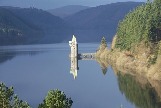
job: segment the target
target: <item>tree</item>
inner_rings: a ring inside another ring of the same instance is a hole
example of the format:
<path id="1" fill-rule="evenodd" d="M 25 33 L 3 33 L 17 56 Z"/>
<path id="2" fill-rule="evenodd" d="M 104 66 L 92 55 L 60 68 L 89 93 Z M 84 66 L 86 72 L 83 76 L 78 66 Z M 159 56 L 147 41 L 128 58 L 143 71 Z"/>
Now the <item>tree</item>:
<path id="1" fill-rule="evenodd" d="M 98 50 L 100 51 L 104 51 L 105 49 L 106 47 L 107 49 L 107 43 L 105 37 L 103 37 L 101 41 L 101 43 Z"/>
<path id="2" fill-rule="evenodd" d="M 65 93 L 57 89 L 55 90 L 50 90 L 45 98 L 45 101 L 44 99 L 43 103 L 40 104 L 38 108 L 71 108 L 73 101 L 72 102 L 71 98 L 67 98 L 65 94 L 63 94 Z"/>
<path id="3" fill-rule="evenodd" d="M 161 39 L 161 0 L 154 0 L 153 2 L 147 1 L 148 2 L 144 4 L 140 6 L 139 6 L 135 9 L 127 14 L 123 20 L 119 23 L 117 31 L 116 48 L 120 48 L 122 50 L 128 50 L 133 51 L 135 47 L 141 43 L 145 43 L 145 46 L 151 47 L 152 44 L 158 44 L 158 43 Z"/>
<path id="4" fill-rule="evenodd" d="M 4 83 L 0 83 L 0 107 L 3 108 L 9 108 L 12 106 L 10 104 L 11 98 L 14 92 L 13 91 L 13 87 L 9 87 L 11 88 L 6 87 Z"/>
<path id="5" fill-rule="evenodd" d="M 30 108 L 30 107 L 27 102 L 23 102 L 23 101 L 19 99 L 17 95 L 15 95 L 14 98 L 12 108 Z"/>
<path id="6" fill-rule="evenodd" d="M 27 102 L 25 102 L 19 99 L 18 96 L 14 94 L 14 92 L 13 87 L 7 88 L 9 87 L 6 87 L 4 83 L 0 83 L 0 108 L 30 108 L 30 107 Z"/>
<path id="7" fill-rule="evenodd" d="M 101 41 L 101 45 L 105 45 L 103 46 L 107 47 L 107 43 L 105 37 L 103 37 Z"/>
<path id="8" fill-rule="evenodd" d="M 8 88 L 4 83 L 0 83 L 0 108 L 31 108 L 27 102 L 20 100 L 18 96 L 15 94 L 14 93 L 13 87 Z M 67 98 L 65 94 L 63 94 L 65 93 L 57 89 L 55 90 L 50 90 L 45 98 L 46 99 L 42 102 L 44 103 L 39 104 L 38 108 L 71 108 L 73 101 L 72 102 L 71 98 Z"/>

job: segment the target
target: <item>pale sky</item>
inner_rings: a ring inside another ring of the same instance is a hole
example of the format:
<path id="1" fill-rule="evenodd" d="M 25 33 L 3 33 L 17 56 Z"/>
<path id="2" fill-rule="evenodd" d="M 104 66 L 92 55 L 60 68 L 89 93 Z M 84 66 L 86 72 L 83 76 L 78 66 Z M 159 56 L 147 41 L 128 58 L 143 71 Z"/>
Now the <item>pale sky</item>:
<path id="1" fill-rule="evenodd" d="M 7 6 L 22 7 L 33 7 L 41 9 L 52 9 L 68 5 L 80 5 L 93 7 L 95 6 L 108 4 L 110 3 L 121 2 L 130 1 L 128 0 L 0 0 L 0 6 Z M 131 1 L 140 2 L 144 2 L 148 0 L 129 0 Z"/>

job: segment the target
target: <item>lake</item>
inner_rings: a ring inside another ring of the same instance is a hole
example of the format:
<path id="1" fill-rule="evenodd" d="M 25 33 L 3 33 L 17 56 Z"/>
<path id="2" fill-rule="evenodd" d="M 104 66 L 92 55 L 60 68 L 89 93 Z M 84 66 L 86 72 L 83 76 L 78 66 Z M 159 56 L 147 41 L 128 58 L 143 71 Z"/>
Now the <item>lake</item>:
<path id="1" fill-rule="evenodd" d="M 158 97 L 157 92 L 148 86 L 144 87 L 137 83 L 134 78 L 128 75 L 116 74 L 110 66 L 107 67 L 107 65 L 104 61 L 88 60 L 79 60 L 78 63 L 79 68 L 77 77 L 75 80 L 72 74 L 70 74 L 70 57 L 69 59 L 70 49 L 68 43 L 63 43 L 61 44 L 52 44 L 36 45 L 32 45 L 6 46 L 0 47 L 0 80 L 8 86 L 13 86 L 16 94 L 23 100 L 27 101 L 33 108 L 37 108 L 38 104 L 42 103 L 48 91 L 52 89 L 58 89 L 65 92 L 66 96 L 72 98 L 73 102 L 72 108 L 134 108 L 136 107 L 141 108 L 153 108 L 154 105 L 156 108 L 160 108 L 161 104 L 157 101 Z M 85 44 L 79 44 L 79 52 L 95 52 L 99 45 L 100 44 L 95 43 Z M 147 104 L 149 104 L 148 107 L 143 107 Z M 145 96 L 139 95 L 145 93 Z M 138 95 L 134 94 L 138 92 Z"/>

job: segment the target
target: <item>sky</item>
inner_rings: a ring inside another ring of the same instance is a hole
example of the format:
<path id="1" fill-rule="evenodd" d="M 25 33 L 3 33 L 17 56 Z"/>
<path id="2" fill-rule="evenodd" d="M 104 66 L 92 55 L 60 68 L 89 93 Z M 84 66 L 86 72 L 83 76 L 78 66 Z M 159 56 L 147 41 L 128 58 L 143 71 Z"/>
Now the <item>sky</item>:
<path id="1" fill-rule="evenodd" d="M 69 5 L 80 5 L 94 7 L 99 5 L 103 5 L 117 2 L 123 2 L 130 1 L 128 0 L 0 0 L 0 6 L 7 6 L 22 7 L 28 8 L 29 7 L 33 7 L 46 10 L 48 9 L 52 9 L 61 7 Z M 139 2 L 144 2 L 148 0 L 145 0 L 129 0 L 132 1 Z"/>

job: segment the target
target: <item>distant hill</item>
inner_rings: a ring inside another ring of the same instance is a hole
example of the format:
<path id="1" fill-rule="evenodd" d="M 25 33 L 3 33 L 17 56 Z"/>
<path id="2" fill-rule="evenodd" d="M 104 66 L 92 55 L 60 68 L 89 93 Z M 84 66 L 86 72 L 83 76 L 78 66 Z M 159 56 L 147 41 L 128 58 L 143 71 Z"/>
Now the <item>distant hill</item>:
<path id="1" fill-rule="evenodd" d="M 98 42 L 101 40 L 102 36 L 105 36 L 107 41 L 111 41 L 113 37 L 113 36 L 116 32 L 116 29 L 119 21 L 123 19 L 125 15 L 126 14 L 131 10 L 137 6 L 142 4 L 143 3 L 133 2 L 118 2 L 120 3 L 116 3 L 94 7 L 88 8 L 90 7 L 84 7 L 84 9 L 80 6 L 82 10 L 79 8 L 76 9 L 77 5 L 74 9 L 74 6 L 70 6 L 65 10 L 69 13 L 70 11 L 72 15 L 68 16 L 63 19 L 48 12 L 40 9 L 33 8 L 29 8 L 7 7 L 0 7 L 0 45 L 24 44 L 46 43 L 50 43 L 67 42 L 72 39 L 71 38 L 74 33 L 78 38 L 78 42 Z"/>
<path id="2" fill-rule="evenodd" d="M 74 29 L 74 33 L 77 37 L 80 42 L 97 42 L 101 40 L 102 36 L 105 36 L 107 40 L 107 41 L 111 41 L 113 37 L 113 36 L 116 32 L 117 26 L 119 21 L 123 19 L 126 14 L 131 10 L 132 10 L 139 5 L 144 4 L 140 2 L 117 2 L 119 3 L 114 3 L 90 8 L 83 10 L 70 16 L 65 19 L 73 28 Z"/>
<path id="3" fill-rule="evenodd" d="M 67 6 L 66 6 L 54 9 L 47 10 L 47 11 L 56 16 L 60 16 L 58 17 L 64 18 L 68 16 L 78 12 L 85 9 L 90 8 L 88 6 L 74 5 L 69 5 Z"/>
<path id="4" fill-rule="evenodd" d="M 36 42 L 34 41 L 38 41 L 38 39 L 42 38 L 43 34 L 43 33 L 40 28 L 33 26 L 32 24 L 30 25 L 25 22 L 17 16 L 7 9 L 6 9 L 2 7 L 0 7 L 0 45 L 4 45 L 21 44 L 26 44 L 26 43 L 30 44 Z"/>
<path id="5" fill-rule="evenodd" d="M 28 31 L 27 33 L 23 33 L 25 34 L 27 39 L 32 36 L 32 39 L 30 40 L 34 40 L 34 37 L 37 37 L 40 39 L 36 41 L 36 40 L 31 43 L 49 43 L 60 42 L 64 41 L 65 36 L 69 35 L 68 34 L 68 30 L 70 30 L 70 28 L 65 22 L 65 21 L 60 18 L 40 9 L 32 8 L 25 8 L 7 7 L 3 7 L 2 13 L 7 13 L 8 11 L 8 14 L 5 19 L 8 19 L 13 22 L 11 25 L 14 28 L 16 28 L 16 26 L 20 26 L 21 25 L 23 29 L 27 25 L 28 28 L 26 29 L 24 29 L 24 31 Z M 36 31 L 41 33 L 40 34 L 36 34 L 32 32 L 28 32 L 30 31 L 27 29 L 38 30 Z M 17 23 L 18 21 L 24 24 L 24 25 Z M 7 21 L 3 23 L 5 24 L 3 25 L 7 25 Z M 15 19 L 14 17 L 18 18 L 17 19 L 15 22 L 14 18 Z M 25 43 L 29 43 L 28 41 Z M 2 15 L 3 17 L 5 16 L 3 15 Z M 40 36 L 42 37 L 40 38 L 39 38 Z M 31 34 L 26 34 L 29 33 Z M 5 10 L 7 11 L 4 11 Z M 43 35 L 43 38 L 42 36 Z"/>

